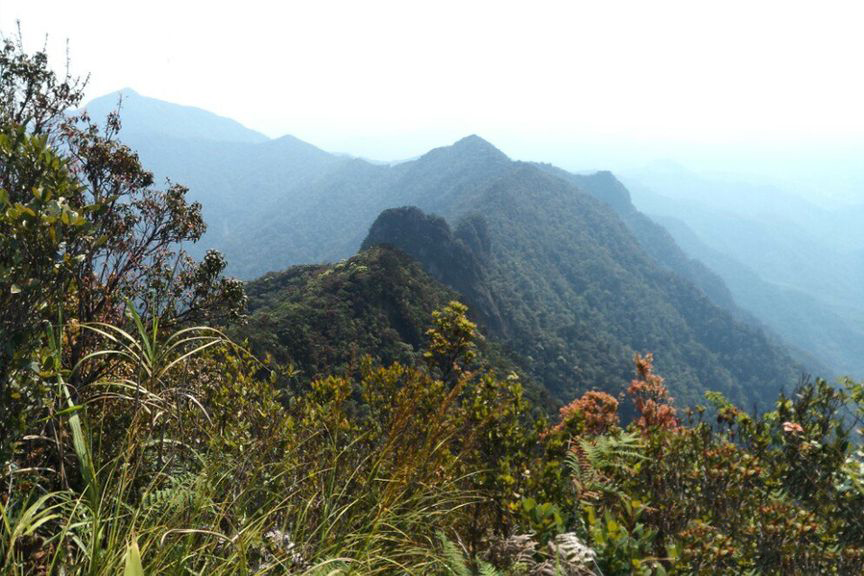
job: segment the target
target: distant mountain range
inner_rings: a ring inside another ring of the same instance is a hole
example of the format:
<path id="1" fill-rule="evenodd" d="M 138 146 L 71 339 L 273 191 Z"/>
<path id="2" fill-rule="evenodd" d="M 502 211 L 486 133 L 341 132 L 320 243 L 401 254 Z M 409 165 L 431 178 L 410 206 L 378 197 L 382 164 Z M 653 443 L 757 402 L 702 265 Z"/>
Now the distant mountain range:
<path id="1" fill-rule="evenodd" d="M 98 120 L 114 110 L 121 104 L 123 127 L 123 135 L 140 137 L 149 134 L 163 138 L 189 139 L 218 142 L 259 143 L 269 140 L 267 136 L 242 126 L 239 122 L 220 116 L 199 108 L 180 105 L 143 96 L 130 88 L 126 88 L 92 100 L 85 107 L 94 120 Z"/>
<path id="2" fill-rule="evenodd" d="M 216 247 L 228 256 L 232 273 L 246 279 L 294 265 L 338 261 L 383 243 L 394 246 L 416 259 L 435 280 L 460 294 L 486 331 L 523 372 L 562 402 L 591 387 L 620 393 L 630 377 L 634 353 L 655 352 L 658 368 L 682 403 L 698 403 L 704 390 L 720 390 L 741 405 L 774 397 L 779 388 L 794 385 L 799 366 L 780 345 L 737 307 L 720 277 L 681 251 L 667 231 L 632 207 L 627 189 L 609 172 L 575 176 L 551 166 L 513 161 L 481 137 L 472 136 L 397 165 L 382 165 L 329 153 L 289 136 L 271 140 L 226 119 L 125 92 L 122 136 L 158 177 L 169 177 L 190 187 L 190 197 L 203 203 L 209 231 L 195 251 Z M 261 309 L 287 309 L 321 272 L 294 270 L 283 276 L 269 276 L 250 285 Z M 107 111 L 118 95 L 110 95 L 87 105 L 94 117 Z M 312 330 L 276 321 L 267 331 Z M 331 303 L 350 319 L 358 307 Z M 281 295 L 268 294 L 271 286 L 289 290 Z M 342 340 L 353 338 L 350 331 L 337 336 Z M 345 326 L 366 324 L 346 321 Z"/>
<path id="3" fill-rule="evenodd" d="M 721 176 L 700 176 L 673 164 L 665 163 L 629 175 L 628 179 L 637 204 L 665 227 L 690 257 L 699 259 L 720 275 L 728 286 L 736 302 L 798 349 L 809 352 L 836 374 L 864 378 L 864 225 L 864 204 L 831 209 L 824 208 L 770 184 L 756 184 Z"/>

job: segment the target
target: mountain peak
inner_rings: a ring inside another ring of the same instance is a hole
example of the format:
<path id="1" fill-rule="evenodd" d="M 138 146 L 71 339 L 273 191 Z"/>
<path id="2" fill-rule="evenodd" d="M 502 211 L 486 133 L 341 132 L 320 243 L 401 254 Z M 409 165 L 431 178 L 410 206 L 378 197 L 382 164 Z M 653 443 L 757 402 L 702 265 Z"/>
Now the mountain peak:
<path id="1" fill-rule="evenodd" d="M 502 152 L 489 142 L 476 134 L 471 134 L 459 140 L 449 147 L 452 149 L 463 151 L 468 151 L 499 155 L 503 157 L 507 157 Z"/>
<path id="2" fill-rule="evenodd" d="M 492 146 L 488 141 L 476 134 L 471 134 L 462 138 L 455 143 L 454 142 L 454 146 L 461 145 L 475 145 Z"/>
<path id="3" fill-rule="evenodd" d="M 431 150 L 418 159 L 421 163 L 436 162 L 442 161 L 447 163 L 457 160 L 467 161 L 473 163 L 480 161 L 485 163 L 490 161 L 494 163 L 509 162 L 509 158 L 489 142 L 478 136 L 473 134 L 463 138 L 448 146 L 444 146 Z"/>
<path id="4" fill-rule="evenodd" d="M 108 97 L 115 95 L 120 96 L 124 98 L 133 97 L 139 97 L 141 96 L 137 91 L 130 87 L 125 87 L 112 94 L 105 95 Z"/>
<path id="5" fill-rule="evenodd" d="M 604 202 L 616 210 L 619 214 L 631 212 L 635 210 L 632 204 L 629 190 L 623 185 L 613 173 L 607 170 L 602 170 L 591 174 L 579 175 L 577 185 L 582 188 L 596 198 Z"/>

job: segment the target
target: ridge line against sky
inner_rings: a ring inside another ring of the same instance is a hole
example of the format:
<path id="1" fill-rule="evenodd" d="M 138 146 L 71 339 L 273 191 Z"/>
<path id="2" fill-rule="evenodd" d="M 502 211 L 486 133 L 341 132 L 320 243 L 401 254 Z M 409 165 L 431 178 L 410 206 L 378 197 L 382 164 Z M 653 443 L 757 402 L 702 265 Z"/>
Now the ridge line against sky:
<path id="1" fill-rule="evenodd" d="M 763 174 L 807 183 L 841 171 L 853 191 L 864 178 L 852 175 L 864 149 L 864 77 L 859 72 L 864 43 L 858 24 L 864 20 L 864 6 L 856 2 L 650 2 L 477 2 L 333 1 L 272 4 L 258 0 L 242 3 L 156 0 L 147 4 L 104 1 L 4 0 L 0 13 L 0 29 L 8 38 L 20 19 L 27 49 L 40 48 L 45 33 L 53 62 L 63 65 L 67 38 L 74 71 L 92 74 L 87 99 L 128 86 L 147 96 L 212 111 L 274 138 L 288 133 L 322 148 L 380 160 L 408 158 L 470 133 L 479 133 L 517 159 L 550 161 L 571 169 L 630 168 L 665 157 L 701 169 Z"/>

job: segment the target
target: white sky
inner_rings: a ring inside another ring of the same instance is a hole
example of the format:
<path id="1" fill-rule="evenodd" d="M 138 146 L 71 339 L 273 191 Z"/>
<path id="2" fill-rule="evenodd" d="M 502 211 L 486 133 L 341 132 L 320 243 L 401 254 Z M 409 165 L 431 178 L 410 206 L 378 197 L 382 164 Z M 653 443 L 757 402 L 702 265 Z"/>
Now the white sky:
<path id="1" fill-rule="evenodd" d="M 476 132 L 517 158 L 548 160 L 572 168 L 632 165 L 666 156 L 710 169 L 750 169 L 759 162 L 773 175 L 828 146 L 854 165 L 864 142 L 864 2 L 738 0 L 507 2 L 428 0 L 424 2 L 363 0 L 255 1 L 0 0 L 0 31 L 9 36 L 20 18 L 28 48 L 38 48 L 47 32 L 50 54 L 61 64 L 68 37 L 74 71 L 92 73 L 88 99 L 127 86 L 147 96 L 203 107 L 273 136 L 289 133 L 327 149 L 382 159 L 410 157 Z"/>

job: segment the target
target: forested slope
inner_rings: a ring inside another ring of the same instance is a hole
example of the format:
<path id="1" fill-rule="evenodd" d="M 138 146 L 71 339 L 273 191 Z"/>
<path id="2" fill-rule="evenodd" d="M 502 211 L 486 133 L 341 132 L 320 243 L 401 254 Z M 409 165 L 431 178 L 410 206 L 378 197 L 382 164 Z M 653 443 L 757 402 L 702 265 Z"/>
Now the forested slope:
<path id="1" fill-rule="evenodd" d="M 260 354 L 270 353 L 278 363 L 292 364 L 304 381 L 316 376 L 338 373 L 350 373 L 357 368 L 363 355 L 370 355 L 387 364 L 397 361 L 412 365 L 417 361 L 416 355 L 426 340 L 425 331 L 430 324 L 432 311 L 443 307 L 458 295 L 430 277 L 409 257 L 393 248 L 377 247 L 337 264 L 297 266 L 282 272 L 268 274 L 247 285 L 250 317 L 248 325 L 239 330 Z"/>
<path id="2" fill-rule="evenodd" d="M 736 320 L 732 314 L 714 305 L 699 289 L 653 261 L 606 204 L 529 164 L 515 164 L 512 171 L 478 194 L 467 218 L 457 221 L 455 232 L 444 233 L 442 219 L 419 217 L 415 209 L 386 210 L 373 225 L 364 246 L 382 243 L 396 245 L 423 262 L 429 272 L 451 287 L 461 284 L 466 300 L 481 320 L 487 318 L 487 332 L 507 343 L 507 352 L 533 377 L 562 401 L 591 385 L 617 394 L 628 380 L 630 359 L 637 352 L 653 351 L 675 394 L 685 403 L 698 401 L 704 390 L 720 390 L 744 405 L 773 395 L 781 387 L 796 380 L 794 361 L 757 329 Z M 446 269 L 440 262 L 464 262 L 471 278 L 453 279 L 453 267 Z"/>

